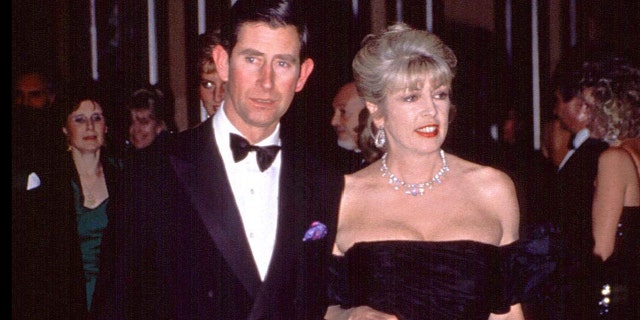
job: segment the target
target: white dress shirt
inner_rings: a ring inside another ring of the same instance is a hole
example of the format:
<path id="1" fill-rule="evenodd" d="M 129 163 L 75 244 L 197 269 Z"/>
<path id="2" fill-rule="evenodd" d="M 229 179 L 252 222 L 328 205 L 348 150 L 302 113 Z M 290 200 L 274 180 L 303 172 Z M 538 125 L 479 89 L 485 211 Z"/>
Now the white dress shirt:
<path id="1" fill-rule="evenodd" d="M 576 134 L 574 138 L 572 143 L 573 143 L 574 148 L 569 150 L 558 167 L 557 171 L 560 171 L 562 168 L 573 154 L 574 154 L 576 149 L 580 147 L 589 137 L 590 136 L 590 132 L 588 128 L 584 128 L 577 133 Z"/>
<path id="2" fill-rule="evenodd" d="M 230 147 L 230 132 L 243 136 L 231 123 L 224 112 L 224 101 L 219 110 L 215 114 L 212 122 L 215 139 L 221 154 L 234 197 L 242 219 L 246 236 L 249 243 L 262 280 L 265 278 L 270 262 L 275 242 L 278 214 L 279 179 L 281 161 L 281 154 L 279 151 L 271 167 L 261 173 L 257 163 L 256 152 L 250 151 L 246 158 L 236 163 Z M 280 145 L 280 127 L 279 123 L 273 134 L 256 144 L 257 146 Z"/>

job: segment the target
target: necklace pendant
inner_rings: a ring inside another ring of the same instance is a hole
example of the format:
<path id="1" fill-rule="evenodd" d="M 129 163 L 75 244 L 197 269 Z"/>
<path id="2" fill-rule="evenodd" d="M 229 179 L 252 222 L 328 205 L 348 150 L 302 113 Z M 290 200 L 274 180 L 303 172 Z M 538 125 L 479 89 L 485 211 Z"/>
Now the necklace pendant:
<path id="1" fill-rule="evenodd" d="M 421 187 L 412 187 L 414 188 L 407 189 L 405 190 L 405 194 L 414 196 L 421 195 L 421 196 L 424 195 L 425 190 Z"/>
<path id="2" fill-rule="evenodd" d="M 89 206 L 93 206 L 94 205 L 96 201 L 93 195 L 91 193 L 89 196 L 88 194 L 86 201 Z"/>
<path id="3" fill-rule="evenodd" d="M 425 192 L 425 189 L 432 190 L 436 184 L 442 184 L 442 177 L 450 170 L 447 164 L 444 151 L 440 149 L 440 155 L 442 162 L 442 168 L 429 181 L 421 183 L 407 183 L 395 176 L 388 168 L 386 161 L 387 153 L 384 154 L 381 159 L 381 166 L 380 170 L 383 177 L 388 177 L 388 182 L 396 191 L 400 189 L 401 186 L 404 187 L 404 192 L 406 195 L 417 196 L 424 196 Z"/>

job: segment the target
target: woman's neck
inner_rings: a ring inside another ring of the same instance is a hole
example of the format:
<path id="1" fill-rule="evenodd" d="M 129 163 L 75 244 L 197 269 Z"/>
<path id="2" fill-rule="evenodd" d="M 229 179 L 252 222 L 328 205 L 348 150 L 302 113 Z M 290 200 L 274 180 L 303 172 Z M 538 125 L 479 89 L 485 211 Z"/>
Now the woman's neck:
<path id="1" fill-rule="evenodd" d="M 100 161 L 100 149 L 93 153 L 83 153 L 74 148 L 71 152 L 72 152 L 72 158 L 77 171 L 80 176 L 102 176 L 102 165 Z"/>

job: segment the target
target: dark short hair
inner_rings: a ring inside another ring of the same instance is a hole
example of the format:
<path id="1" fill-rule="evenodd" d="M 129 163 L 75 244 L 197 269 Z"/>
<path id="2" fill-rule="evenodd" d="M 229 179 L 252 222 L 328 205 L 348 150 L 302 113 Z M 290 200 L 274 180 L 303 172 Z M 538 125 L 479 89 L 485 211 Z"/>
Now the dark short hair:
<path id="1" fill-rule="evenodd" d="M 54 102 L 54 110 L 56 110 L 58 115 L 58 120 L 62 127 L 66 126 L 68 116 L 79 108 L 81 102 L 88 100 L 100 104 L 104 115 L 108 120 L 108 115 L 107 96 L 105 91 L 101 84 L 98 81 L 89 80 L 85 81 L 79 81 L 70 83 L 62 90 L 58 93 Z"/>
<path id="2" fill-rule="evenodd" d="M 230 56 L 237 42 L 237 38 L 240 27 L 245 23 L 256 22 L 263 22 L 273 27 L 294 26 L 298 32 L 301 45 L 300 54 L 300 60 L 302 61 L 308 57 L 308 29 L 306 19 L 306 11 L 302 4 L 304 1 L 284 0 L 237 0 L 231 8 L 230 17 L 230 22 L 221 29 L 222 44 Z"/>

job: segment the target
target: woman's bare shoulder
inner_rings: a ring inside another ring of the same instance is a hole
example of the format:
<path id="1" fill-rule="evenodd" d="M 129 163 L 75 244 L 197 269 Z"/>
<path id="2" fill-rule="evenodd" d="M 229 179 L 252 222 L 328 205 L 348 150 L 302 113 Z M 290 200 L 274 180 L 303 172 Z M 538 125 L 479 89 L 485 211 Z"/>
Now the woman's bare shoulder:
<path id="1" fill-rule="evenodd" d="M 469 183 L 470 185 L 478 187 L 479 185 L 482 189 L 493 188 L 498 188 L 502 187 L 511 188 L 513 185 L 513 181 L 505 172 L 493 167 L 480 164 L 464 159 L 454 155 L 450 155 L 448 160 L 450 164 L 451 170 L 458 169 L 461 175 L 460 179 Z"/>
<path id="2" fill-rule="evenodd" d="M 638 172 L 634 163 L 634 159 L 632 154 L 623 148 L 618 146 L 619 147 L 611 147 L 600 154 L 598 162 L 598 171 L 604 174 L 609 175 L 617 172 L 624 176 L 631 174 L 635 172 L 638 176 Z"/>
<path id="3" fill-rule="evenodd" d="M 462 186 L 465 195 L 468 199 L 472 199 L 479 212 L 481 212 L 500 221 L 503 235 L 502 239 L 500 243 L 504 244 L 517 239 L 517 233 L 519 221 L 519 206 L 515 186 L 512 179 L 505 172 L 490 166 L 483 165 L 456 157 L 452 157 L 451 171 L 458 167 L 461 171 L 461 176 L 457 179 L 456 184 Z"/>
<path id="4" fill-rule="evenodd" d="M 612 146 L 607 149 L 600 154 L 599 159 L 599 163 L 613 167 L 628 163 L 632 163 L 633 159 L 631 153 L 626 150 L 622 147 L 618 146 Z"/>

